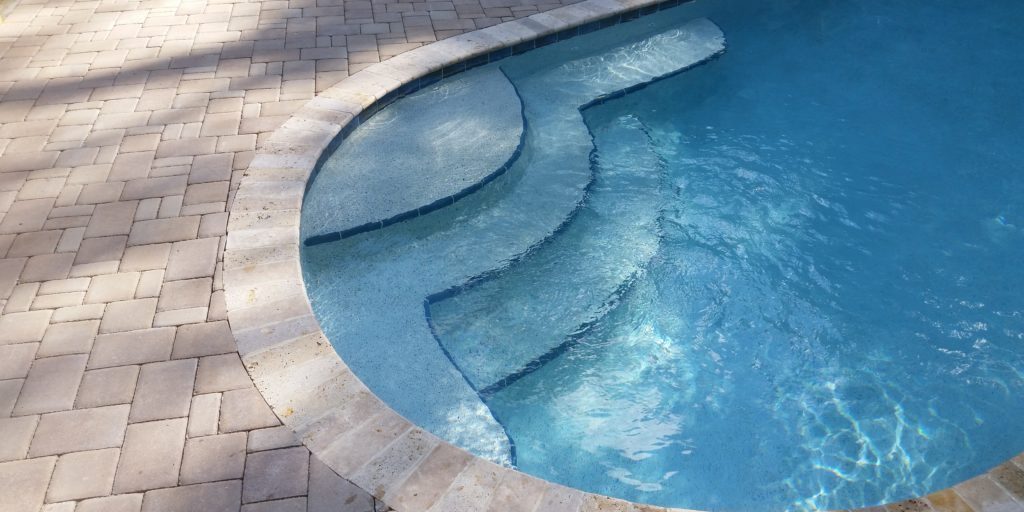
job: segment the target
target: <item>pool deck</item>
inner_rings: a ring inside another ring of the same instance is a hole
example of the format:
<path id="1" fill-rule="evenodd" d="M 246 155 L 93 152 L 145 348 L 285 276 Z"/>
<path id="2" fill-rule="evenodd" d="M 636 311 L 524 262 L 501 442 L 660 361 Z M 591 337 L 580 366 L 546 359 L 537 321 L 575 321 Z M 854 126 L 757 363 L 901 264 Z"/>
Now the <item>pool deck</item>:
<path id="1" fill-rule="evenodd" d="M 393 90 L 458 61 L 652 3 L 598 0 L 465 36 L 460 35 L 562 6 L 525 0 L 387 1 L 376 0 L 204 1 L 94 0 L 36 2 L 21 0 L 0 25 L 0 512 L 46 510 L 50 512 L 202 510 L 384 512 L 388 503 L 400 511 L 445 510 L 653 510 L 558 487 L 479 461 L 404 423 L 356 381 L 321 335 L 298 280 L 298 208 L 308 174 L 320 153 L 349 121 Z M 1024 458 L 1019 457 L 984 475 L 927 498 L 886 506 L 886 511 L 1024 511 Z"/>

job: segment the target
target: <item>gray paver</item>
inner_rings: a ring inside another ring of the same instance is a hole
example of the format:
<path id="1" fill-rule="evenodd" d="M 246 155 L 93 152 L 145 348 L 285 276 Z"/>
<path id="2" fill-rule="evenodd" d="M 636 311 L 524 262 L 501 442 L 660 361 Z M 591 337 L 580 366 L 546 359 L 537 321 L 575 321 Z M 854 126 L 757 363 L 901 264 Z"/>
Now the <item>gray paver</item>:
<path id="1" fill-rule="evenodd" d="M 139 201 L 126 201 L 121 202 L 101 204 L 97 205 L 86 229 L 85 236 L 87 238 L 121 235 L 127 235 L 131 229 L 135 210 Z"/>
<path id="2" fill-rule="evenodd" d="M 100 333 L 110 333 L 148 329 L 152 326 L 158 298 L 148 298 L 108 303 L 99 328 Z"/>
<path id="3" fill-rule="evenodd" d="M 212 276 L 216 266 L 219 238 L 206 238 L 175 243 L 172 247 L 164 279 L 168 281 L 174 280 L 195 278 Z M 198 218 L 197 220 L 196 230 L 198 230 Z"/>
<path id="4" fill-rule="evenodd" d="M 143 365 L 140 372 L 129 419 L 130 423 L 183 417 L 188 415 L 196 372 L 197 362 L 194 358 L 153 363 Z"/>
<path id="5" fill-rule="evenodd" d="M 22 512 L 39 509 L 43 502 L 48 483 L 57 459 L 56 457 L 40 458 L 0 463 L 0 494 L 3 498 L 0 502 L 0 512 Z"/>
<path id="6" fill-rule="evenodd" d="M 171 248 L 171 244 L 153 244 L 149 245 L 140 245 L 127 248 L 121 261 L 121 271 L 140 271 L 162 269 L 166 266 L 167 261 Z"/>
<path id="7" fill-rule="evenodd" d="M 241 512 L 307 512 L 307 499 L 302 497 L 248 504 L 241 507 Z M 373 512 L 371 509 L 367 512 Z"/>
<path id="8" fill-rule="evenodd" d="M 186 325 L 179 327 L 174 342 L 172 357 L 177 358 L 199 357 L 204 356 L 231 353 L 236 351 L 235 340 L 226 321 L 218 321 L 209 323 Z"/>
<path id="9" fill-rule="evenodd" d="M 183 486 L 167 489 L 161 489 L 147 492 L 144 497 L 142 509 L 145 512 L 191 512 L 201 510 L 205 512 L 235 512 L 239 510 L 242 484 L 238 479 L 229 481 Z"/>
<path id="10" fill-rule="evenodd" d="M 310 462 L 308 508 L 309 512 L 332 512 L 336 510 L 339 503 L 344 503 L 350 512 L 375 512 L 373 497 L 350 482 L 342 478 L 315 457 L 311 457 Z"/>
<path id="11" fill-rule="evenodd" d="M 138 493 L 136 494 L 123 494 L 112 496 L 84 500 L 80 502 L 74 512 L 139 512 L 141 508 L 144 494 Z"/>
<path id="12" fill-rule="evenodd" d="M 41 357 L 46 357 L 71 354 L 87 354 L 92 347 L 100 322 L 96 320 L 88 320 L 84 321 L 59 323 L 50 325 L 44 336 L 37 355 Z"/>
<path id="13" fill-rule="evenodd" d="M 88 368 L 99 368 L 146 363 L 165 360 L 170 357 L 175 334 L 175 330 L 171 328 L 155 328 L 138 331 L 108 334 L 102 334 L 97 336 L 89 358 Z"/>
<path id="14" fill-rule="evenodd" d="M 69 275 L 74 258 L 74 254 L 70 253 L 59 253 L 55 254 L 47 254 L 30 257 L 26 263 L 20 278 L 21 282 L 32 282 L 65 279 Z"/>
<path id="15" fill-rule="evenodd" d="M 22 459 L 26 456 L 31 439 L 39 420 L 39 416 L 24 416 L 11 418 L 0 418 L 0 437 L 3 441 L 0 445 L 0 462 Z"/>
<path id="16" fill-rule="evenodd" d="M 270 427 L 279 425 L 279 421 L 255 387 L 229 391 L 222 394 L 220 425 L 220 432 L 231 432 Z"/>
<path id="17" fill-rule="evenodd" d="M 172 486 L 176 484 L 180 467 L 185 438 L 187 419 L 174 419 L 133 424 L 128 426 L 114 483 L 114 493 L 135 492 Z"/>
<path id="18" fill-rule="evenodd" d="M 34 362 L 22 388 L 21 393 L 13 411 L 15 415 L 35 414 L 67 410 L 72 408 L 86 364 L 88 356 L 83 354 L 38 359 Z"/>
<path id="19" fill-rule="evenodd" d="M 196 393 L 208 393 L 228 391 L 235 389 L 242 389 L 251 386 L 251 381 L 239 357 L 236 353 L 219 355 L 200 358 L 195 387 Z"/>
<path id="20" fill-rule="evenodd" d="M 28 373 L 38 348 L 40 344 L 34 343 L 23 343 L 12 345 L 0 345 L 0 380 L 20 378 L 24 378 Z"/>
<path id="21" fill-rule="evenodd" d="M 247 436 L 243 431 L 235 433 L 200 437 L 187 439 L 182 462 L 180 481 L 183 484 L 190 484 L 242 478 L 245 465 Z"/>
<path id="22" fill-rule="evenodd" d="M 0 316 L 0 345 L 40 341 L 43 337 L 53 311 L 33 311 L 21 313 L 7 314 Z"/>
<path id="23" fill-rule="evenodd" d="M 113 448 L 101 450 L 74 453 L 63 455 L 58 459 L 47 494 L 46 501 L 50 503 L 109 495 L 111 490 L 118 459 L 119 449 Z"/>
<path id="24" fill-rule="evenodd" d="M 246 464 L 243 491 L 243 502 L 248 503 L 305 495 L 307 491 L 308 479 L 309 452 L 303 447 L 267 451 L 250 454 Z"/>
<path id="25" fill-rule="evenodd" d="M 137 272 L 128 272 L 98 276 L 93 278 L 85 298 L 85 303 L 103 303 L 119 301 L 125 301 L 134 298 L 136 289 L 141 275 Z"/>
<path id="26" fill-rule="evenodd" d="M 208 307 L 212 288 L 212 277 L 182 280 L 165 283 L 157 308 L 158 311 L 202 307 Z"/>
<path id="27" fill-rule="evenodd" d="M 221 393 L 213 393 L 209 394 L 197 395 L 192 398 L 192 402 L 189 414 L 189 420 L 187 432 L 188 437 L 195 437 L 213 435 L 217 433 L 219 420 L 221 397 Z"/>
<path id="28" fill-rule="evenodd" d="M 117 406 L 103 407 L 52 413 L 42 415 L 29 450 L 29 457 L 35 457 L 106 448 L 120 447 L 123 441 L 130 407 L 126 404 Z"/>
<path id="29" fill-rule="evenodd" d="M 131 365 L 85 371 L 80 385 L 75 407 L 81 409 L 120 404 L 130 404 L 134 395 L 140 366 Z"/>
<path id="30" fill-rule="evenodd" d="M 173 218 L 158 219 L 136 222 L 131 228 L 128 243 L 131 246 L 183 241 L 193 239 L 197 235 L 200 221 L 200 217 L 175 217 Z"/>
<path id="31" fill-rule="evenodd" d="M 251 452 L 258 451 L 262 451 L 295 446 L 300 444 L 294 432 L 288 426 L 282 425 L 282 426 L 250 431 L 247 450 Z"/>
<path id="32" fill-rule="evenodd" d="M 10 415 L 16 402 L 23 383 L 23 379 L 12 379 L 0 381 L 0 417 L 5 417 Z"/>

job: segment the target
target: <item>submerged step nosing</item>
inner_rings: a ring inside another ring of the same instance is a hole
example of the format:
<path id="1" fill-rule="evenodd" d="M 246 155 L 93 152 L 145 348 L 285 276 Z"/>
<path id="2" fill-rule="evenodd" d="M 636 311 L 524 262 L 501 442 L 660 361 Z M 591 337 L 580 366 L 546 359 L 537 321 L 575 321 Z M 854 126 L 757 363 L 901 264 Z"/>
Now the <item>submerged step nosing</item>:
<path id="1" fill-rule="evenodd" d="M 303 197 L 307 196 L 323 165 L 332 152 L 360 126 L 385 107 L 404 97 L 411 95 L 442 80 L 476 68 L 555 43 L 633 20 L 661 11 L 689 3 L 694 0 L 664 0 L 595 19 L 548 34 L 467 58 L 411 80 L 388 92 L 351 117 L 341 128 L 319 155 L 305 184 Z M 508 161 L 491 175 L 449 196 L 441 198 L 429 204 L 378 220 L 331 232 L 306 237 L 302 245 L 309 246 L 334 242 L 360 234 L 376 230 L 435 211 L 449 205 L 475 192 L 505 172 L 521 154 L 522 139 L 520 145 Z M 583 107 L 605 101 L 613 97 L 598 97 Z M 619 92 L 625 94 L 634 88 L 630 88 Z M 524 124 L 523 137 L 525 137 L 525 115 Z"/>
<path id="2" fill-rule="evenodd" d="M 303 242 L 306 247 L 339 241 L 350 237 L 380 229 L 427 214 L 452 205 L 458 201 L 476 192 L 486 185 L 507 172 L 521 155 L 528 127 L 523 104 L 520 99 L 520 114 L 522 127 L 520 131 L 520 136 L 510 156 L 500 167 L 464 188 L 451 195 L 443 197 L 427 204 L 384 219 L 329 233 L 307 237 Z M 514 91 L 516 85 L 509 81 Z"/>
<path id="3" fill-rule="evenodd" d="M 591 99 L 686 68 L 722 52 L 725 36 L 711 21 L 701 18 L 673 27 L 656 26 L 644 28 L 636 41 L 615 39 L 609 49 L 594 54 L 590 44 L 552 48 L 543 59 L 518 59 L 504 67 L 507 77 L 491 66 L 470 77 L 432 88 L 391 112 L 365 131 L 355 131 L 355 144 L 339 155 L 330 169 L 333 179 L 366 156 L 373 173 L 380 168 L 380 162 L 410 162 L 407 157 L 365 150 L 386 139 L 380 135 L 393 128 L 399 140 L 410 131 L 394 123 L 409 119 L 418 135 L 422 117 L 402 117 L 406 112 L 416 116 L 435 110 L 418 108 L 425 100 L 434 106 L 455 98 L 455 106 L 473 102 L 466 110 L 480 116 L 490 115 L 468 93 L 476 86 L 496 87 L 492 94 L 507 94 L 510 77 L 517 82 L 517 117 L 525 111 L 532 128 L 526 141 L 530 156 L 516 164 L 516 186 L 503 189 L 464 223 L 424 231 L 415 243 L 390 245 L 369 259 L 347 244 L 319 246 L 303 251 L 303 268 L 316 311 L 336 348 L 367 384 L 395 410 L 428 430 L 493 461 L 515 464 L 515 448 L 506 428 L 481 397 L 473 381 L 489 384 L 491 380 L 458 365 L 459 358 L 439 342 L 423 306 L 423 298 L 502 268 L 556 237 L 580 210 L 594 180 L 594 139 L 579 107 Z M 334 211 L 339 195 L 328 194 L 336 182 L 315 190 L 318 199 L 305 207 L 316 227 L 360 214 Z M 449 137 L 467 136 L 466 132 L 441 125 L 439 146 L 443 148 L 463 148 Z M 460 157 L 440 160 L 460 163 L 456 175 L 480 169 Z M 426 168 L 436 168 L 436 147 L 430 147 L 421 155 Z M 408 356 L 382 358 L 381 348 Z M 466 122 L 470 132 L 490 123 Z M 516 354 L 506 367 L 518 368 L 520 357 Z M 479 157 L 485 162 L 495 157 L 492 151 Z M 504 225 L 515 225 L 514 234 L 504 231 Z M 505 134 L 504 123 L 498 123 L 498 134 Z M 352 242 L 373 244 L 373 238 Z M 493 113 L 501 119 L 508 110 Z M 478 142 L 471 135 L 470 148 Z"/>
<path id="4" fill-rule="evenodd" d="M 682 52 L 676 56 L 681 59 L 678 65 L 660 63 L 660 73 L 644 71 L 637 76 L 630 76 L 625 73 L 611 73 L 616 77 L 610 82 L 625 81 L 623 85 L 610 90 L 601 90 L 600 82 L 582 86 L 574 80 L 576 74 L 583 70 L 597 71 L 621 68 L 635 70 L 636 62 L 629 58 L 617 63 L 615 59 L 602 59 L 594 63 L 584 59 L 573 61 L 571 71 L 563 71 L 561 67 L 547 71 L 541 89 L 545 91 L 559 91 L 554 95 L 561 99 L 554 104 L 575 100 L 580 101 L 574 108 L 578 114 L 578 122 L 589 138 L 590 146 L 588 181 L 578 202 L 563 221 L 549 234 L 501 266 L 426 297 L 427 320 L 435 339 L 442 351 L 485 403 L 487 398 L 543 367 L 580 341 L 579 333 L 587 328 L 584 324 L 575 326 L 576 337 L 571 333 L 554 346 L 515 366 L 513 370 L 497 378 L 479 374 L 467 374 L 467 367 L 437 334 L 428 310 L 431 305 L 499 276 L 503 270 L 517 264 L 556 238 L 577 216 L 594 181 L 594 135 L 584 120 L 583 113 L 586 109 L 629 93 L 711 61 L 726 51 L 724 36 L 714 23 L 702 18 L 688 23 L 679 29 L 687 31 L 676 34 L 698 35 L 703 38 L 694 44 L 691 52 Z M 691 41 L 687 38 L 677 42 L 666 36 L 671 31 L 651 37 L 665 37 L 678 49 L 690 49 Z M 547 96 L 541 106 L 553 108 L 551 98 Z M 525 109 L 532 102 L 528 95 L 522 98 Z M 536 94 L 538 86 L 534 85 L 525 89 Z M 572 75 L 572 79 L 561 77 L 560 72 Z M 565 130 L 566 126 L 557 125 L 549 128 Z M 558 86 L 564 83 L 570 84 L 566 89 Z M 699 42 L 710 43 L 702 48 Z M 545 131 L 543 124 L 536 130 Z M 579 93 L 588 96 L 581 99 Z"/>

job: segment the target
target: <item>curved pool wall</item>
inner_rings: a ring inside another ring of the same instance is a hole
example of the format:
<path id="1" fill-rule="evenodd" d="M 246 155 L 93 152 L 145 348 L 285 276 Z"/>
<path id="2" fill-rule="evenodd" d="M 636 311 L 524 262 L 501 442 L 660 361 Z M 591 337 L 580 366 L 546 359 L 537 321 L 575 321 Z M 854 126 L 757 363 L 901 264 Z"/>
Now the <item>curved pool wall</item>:
<path id="1" fill-rule="evenodd" d="M 430 215 L 420 216 L 389 229 L 386 243 L 371 235 L 327 243 L 306 237 L 303 253 L 304 278 L 316 314 L 335 347 L 371 390 L 412 421 L 443 438 L 498 463 L 515 464 L 514 444 L 478 394 L 506 375 L 481 375 L 482 365 L 467 365 L 461 350 L 439 344 L 428 321 L 429 304 L 505 268 L 555 237 L 573 218 L 594 180 L 589 158 L 594 146 L 580 111 L 583 106 L 699 64 L 725 50 L 723 36 L 714 24 L 703 18 L 684 23 L 667 16 L 657 24 L 635 23 L 622 37 L 609 38 L 603 33 L 580 37 L 573 44 L 553 45 L 521 58 L 503 60 L 501 71 L 492 64 L 456 77 L 457 88 L 470 86 L 490 97 L 513 96 L 503 102 L 515 115 L 495 114 L 506 121 L 473 138 L 519 140 L 519 105 L 502 69 L 516 78 L 528 128 L 521 148 L 491 146 L 478 161 L 491 167 L 513 160 L 508 176 L 479 192 Z M 361 180 L 374 181 L 384 173 L 372 169 L 392 166 L 391 151 L 414 150 L 402 146 L 354 161 L 351 154 L 381 146 L 374 138 L 382 112 L 357 129 L 320 171 L 303 207 L 303 230 L 315 238 L 322 231 L 344 231 L 348 219 L 340 219 L 341 229 L 333 227 L 339 205 L 331 201 L 348 171 L 342 166 L 328 166 L 337 159 L 371 169 Z M 453 141 L 458 137 L 471 137 L 482 109 L 466 108 L 466 98 L 438 99 L 447 88 L 447 79 L 395 103 L 396 114 L 385 123 L 406 119 L 411 126 L 425 126 L 435 119 L 432 110 L 446 110 L 456 123 L 471 127 L 464 133 L 435 139 L 436 151 L 450 156 L 451 166 L 440 157 L 435 174 L 456 175 L 453 184 L 493 176 L 486 168 L 467 174 L 459 161 L 480 149 Z M 501 364 L 490 366 L 511 374 L 554 347 L 525 342 L 504 353 Z M 399 191 L 425 192 L 421 205 L 435 202 L 427 188 L 417 186 L 413 176 L 408 188 L 396 187 Z M 406 106 L 431 101 L 436 109 L 417 110 Z M 419 166 L 411 166 L 402 174 L 421 175 Z M 382 349 L 393 355 L 382 358 Z"/>
<path id="2" fill-rule="evenodd" d="M 907 2 L 864 0 L 855 4 L 742 1 L 717 3 L 713 18 L 729 38 L 729 53 L 701 67 L 585 111 L 595 138 L 596 177 L 616 183 L 590 186 L 585 206 L 557 237 L 496 277 L 430 306 L 438 338 L 467 372 L 485 379 L 482 395 L 519 447 L 517 469 L 582 489 L 640 501 L 731 510 L 778 508 L 839 508 L 885 502 L 939 489 L 982 471 L 1022 449 L 1019 418 L 1024 415 L 1020 311 L 1024 311 L 1020 196 L 1024 196 L 1019 113 L 992 116 L 993 109 L 1019 104 L 1024 95 L 1013 90 L 1024 64 L 1007 31 L 1024 17 L 1024 10 L 1004 1 L 960 11 L 958 1 L 935 0 L 926 8 Z M 519 360 L 507 356 L 550 345 Z"/>
<path id="3" fill-rule="evenodd" d="M 436 43 L 359 72 L 310 102 L 269 139 L 243 177 L 232 210 L 224 262 L 224 277 L 230 322 L 248 371 L 278 416 L 302 437 L 303 442 L 332 469 L 400 510 L 667 510 L 634 504 L 561 487 L 477 459 L 411 425 L 376 398 L 340 360 L 321 331 L 304 293 L 299 262 L 299 210 L 305 188 L 318 161 L 360 121 L 397 97 L 472 65 L 636 17 L 676 4 L 590 1 Z M 1018 502 L 1020 466 L 1010 461 L 986 474 L 921 499 L 890 505 L 889 510 L 1021 510 Z"/>

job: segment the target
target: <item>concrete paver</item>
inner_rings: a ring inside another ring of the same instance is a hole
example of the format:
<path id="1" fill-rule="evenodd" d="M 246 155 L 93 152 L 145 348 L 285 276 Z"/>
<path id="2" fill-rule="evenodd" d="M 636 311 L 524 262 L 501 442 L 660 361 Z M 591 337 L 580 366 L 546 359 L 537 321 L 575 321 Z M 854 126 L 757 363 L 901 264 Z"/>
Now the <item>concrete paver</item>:
<path id="1" fill-rule="evenodd" d="M 177 483 L 185 439 L 187 420 L 183 418 L 133 424 L 128 426 L 114 483 L 114 493 L 128 493 L 173 486 Z"/>
<path id="2" fill-rule="evenodd" d="M 70 453 L 62 456 L 58 459 L 49 487 L 46 499 L 47 503 L 53 503 L 109 495 L 112 487 L 120 449 L 113 448 L 102 450 Z"/>

